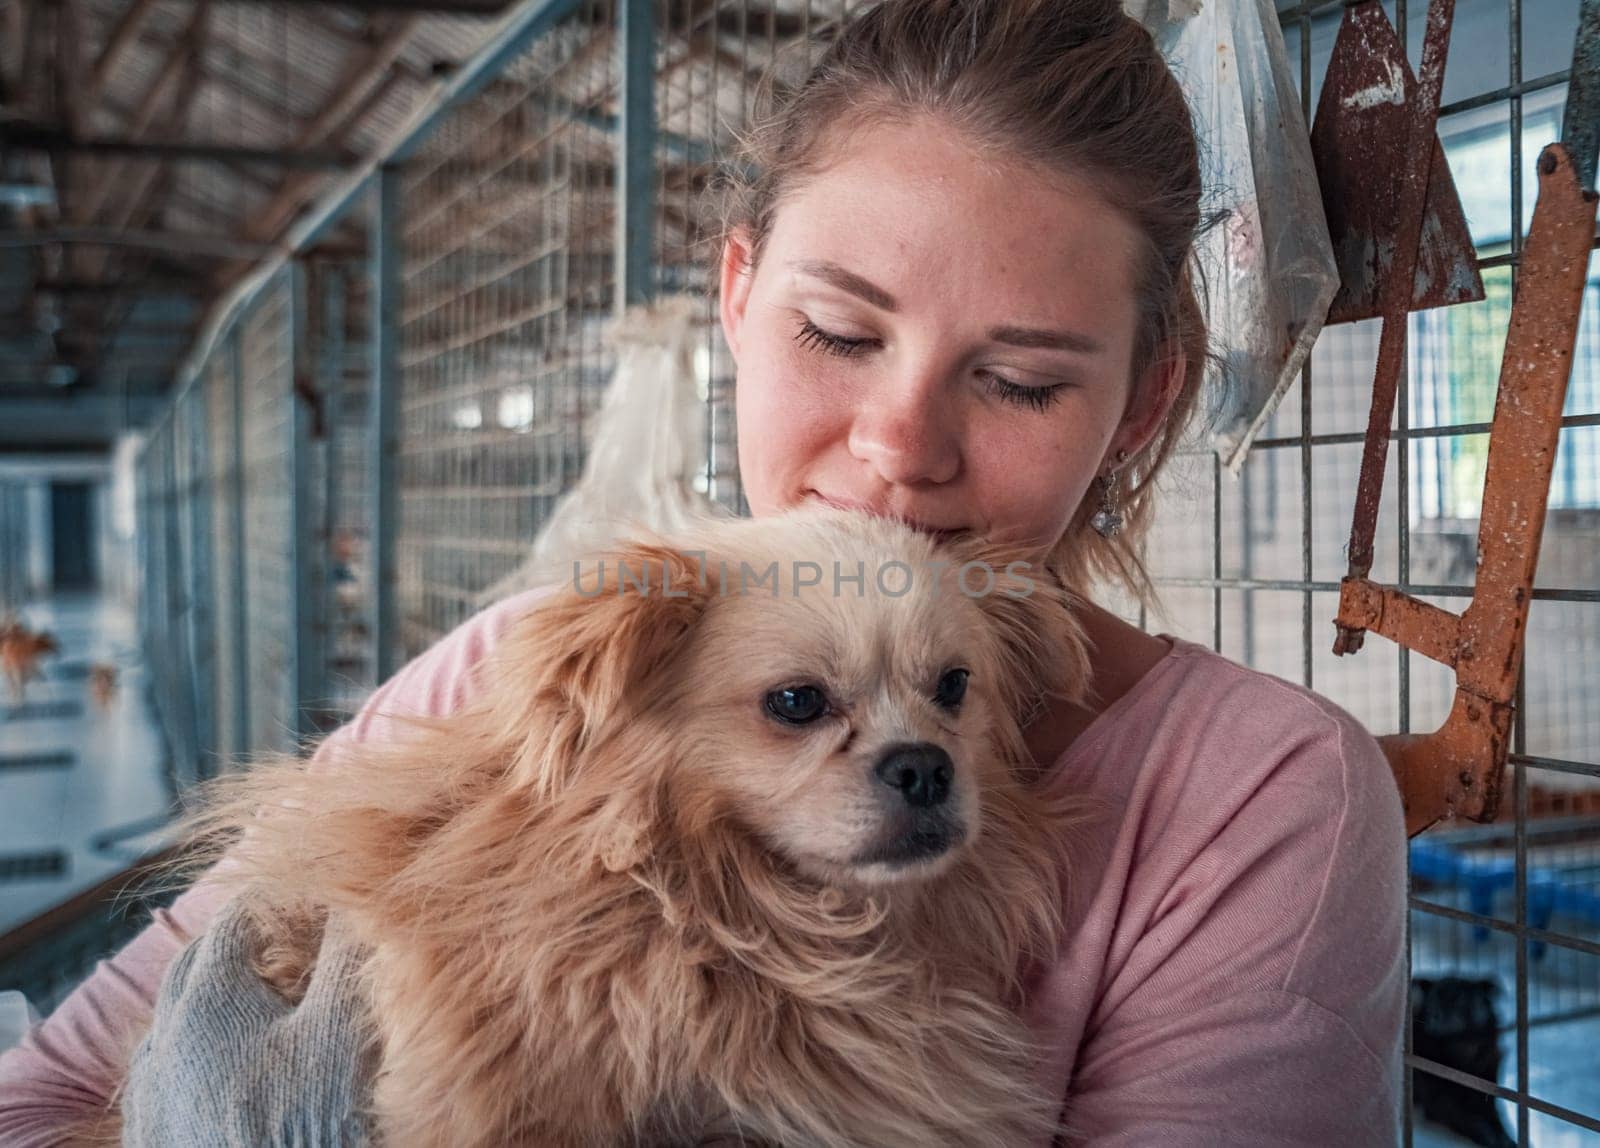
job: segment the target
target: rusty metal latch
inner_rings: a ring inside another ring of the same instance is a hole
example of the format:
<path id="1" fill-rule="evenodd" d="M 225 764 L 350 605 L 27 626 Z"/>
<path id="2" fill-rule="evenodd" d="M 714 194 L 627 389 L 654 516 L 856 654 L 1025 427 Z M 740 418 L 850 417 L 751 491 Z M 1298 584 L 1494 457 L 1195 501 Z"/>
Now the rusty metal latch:
<path id="1" fill-rule="evenodd" d="M 1478 544 L 1478 573 L 1471 604 L 1458 616 L 1366 578 L 1369 550 L 1360 566 L 1353 546 L 1350 573 L 1341 584 L 1336 653 L 1354 652 L 1366 630 L 1379 633 L 1455 669 L 1457 689 L 1451 712 L 1442 728 L 1425 735 L 1396 735 L 1381 739 L 1404 797 L 1408 832 L 1414 834 L 1449 815 L 1489 821 L 1496 813 L 1509 741 L 1514 693 L 1521 665 L 1530 600 L 1594 233 L 1597 196 L 1582 186 L 1578 171 L 1564 144 L 1551 144 L 1539 157 L 1539 196 L 1527 240 L 1509 327 L 1491 432 Z"/>

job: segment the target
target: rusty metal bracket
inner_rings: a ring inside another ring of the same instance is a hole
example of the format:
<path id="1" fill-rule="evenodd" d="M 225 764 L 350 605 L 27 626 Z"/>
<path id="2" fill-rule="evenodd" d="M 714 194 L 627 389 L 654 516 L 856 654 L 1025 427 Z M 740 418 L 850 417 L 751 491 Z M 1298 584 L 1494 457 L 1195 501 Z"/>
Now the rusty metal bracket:
<path id="1" fill-rule="evenodd" d="M 1523 656 L 1527 618 L 1595 228 L 1596 195 L 1584 187 L 1574 159 L 1563 144 L 1552 144 L 1539 156 L 1539 198 L 1526 243 L 1508 331 L 1490 441 L 1478 543 L 1478 574 L 1471 604 L 1458 616 L 1366 579 L 1370 549 L 1358 565 L 1353 545 L 1350 573 L 1341 584 L 1336 653 L 1353 652 L 1365 631 L 1372 630 L 1455 669 L 1457 688 L 1451 711 L 1443 727 L 1426 735 L 1397 735 L 1381 739 L 1402 792 L 1410 835 L 1452 815 L 1488 821 L 1496 814 L 1509 742 L 1515 690 Z M 1600 2 L 1585 0 L 1585 14 Z"/>
<path id="2" fill-rule="evenodd" d="M 1388 15 L 1376 0 L 1347 6 L 1330 57 L 1310 137 L 1312 153 L 1341 282 L 1325 321 L 1328 326 L 1383 315 L 1397 250 L 1397 224 L 1404 181 L 1417 165 L 1411 160 L 1422 148 L 1407 150 L 1418 84 Z M 1416 252 L 1410 309 L 1417 310 L 1482 299 L 1484 291 L 1467 222 L 1440 141 L 1431 135 L 1420 250 Z"/>
<path id="3" fill-rule="evenodd" d="M 1399 378 L 1405 362 L 1406 334 L 1421 240 L 1435 132 L 1454 11 L 1455 0 L 1434 0 L 1429 4 L 1416 97 L 1409 106 L 1405 132 L 1407 165 L 1401 182 L 1397 206 L 1395 244 L 1390 272 L 1381 292 L 1383 318 L 1371 406 L 1357 490 L 1348 553 L 1349 577 L 1364 578 L 1371 569 L 1374 539 Z M 1335 654 L 1351 653 L 1361 647 L 1361 630 L 1341 626 L 1335 646 Z"/>

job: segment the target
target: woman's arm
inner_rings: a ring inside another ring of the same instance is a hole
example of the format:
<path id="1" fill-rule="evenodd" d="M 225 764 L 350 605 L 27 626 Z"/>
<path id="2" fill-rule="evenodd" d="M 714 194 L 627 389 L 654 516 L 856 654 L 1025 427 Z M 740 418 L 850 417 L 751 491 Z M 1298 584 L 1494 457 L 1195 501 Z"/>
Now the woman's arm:
<path id="1" fill-rule="evenodd" d="M 144 931 L 114 956 L 105 961 L 14 1049 L 0 1056 L 0 1143 L 9 1148 L 45 1148 L 63 1143 L 69 1131 L 107 1104 L 150 1014 L 167 967 L 193 938 L 202 934 L 226 896 L 204 876 L 166 911 L 157 911 Z M 385 737 L 389 717 L 396 715 L 444 716 L 460 707 L 469 695 L 473 672 L 513 619 L 526 612 L 546 590 L 515 596 L 475 616 L 407 666 L 373 695 L 354 720 L 323 742 L 314 760 L 320 764 L 334 763 L 341 743 Z"/>
<path id="2" fill-rule="evenodd" d="M 1326 733 L 1307 737 L 1224 822 L 1211 826 L 1161 900 L 1093 1015 L 1078 1056 L 1065 1114 L 1079 1144 L 1094 1148 L 1271 1145 L 1275 1148 L 1394 1145 L 1400 1131 L 1401 1049 L 1407 997 L 1404 960 L 1405 838 L 1399 801 L 1388 767 L 1376 743 L 1349 716 L 1323 709 Z M 1249 763 L 1237 757 L 1220 783 L 1249 776 Z"/>

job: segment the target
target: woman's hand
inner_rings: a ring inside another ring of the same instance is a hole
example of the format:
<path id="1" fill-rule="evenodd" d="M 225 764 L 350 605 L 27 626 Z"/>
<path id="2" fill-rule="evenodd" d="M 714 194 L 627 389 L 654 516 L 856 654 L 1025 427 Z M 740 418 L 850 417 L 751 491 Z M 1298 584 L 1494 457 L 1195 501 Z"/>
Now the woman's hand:
<path id="1" fill-rule="evenodd" d="M 124 1148 L 346 1148 L 368 1142 L 365 1113 L 372 1031 L 354 978 L 359 965 L 359 948 L 331 922 L 306 994 L 299 1006 L 291 1006 L 256 975 L 251 961 L 260 945 L 248 913 L 235 902 L 223 909 L 209 930 L 176 959 L 162 984 L 150 1032 L 134 1054 L 122 1102 Z"/>

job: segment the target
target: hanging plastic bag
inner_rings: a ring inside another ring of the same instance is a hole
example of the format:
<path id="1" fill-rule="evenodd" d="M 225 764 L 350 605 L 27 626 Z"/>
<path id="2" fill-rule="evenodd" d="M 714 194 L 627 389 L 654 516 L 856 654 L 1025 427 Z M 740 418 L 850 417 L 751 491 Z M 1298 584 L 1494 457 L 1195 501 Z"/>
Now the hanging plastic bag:
<path id="1" fill-rule="evenodd" d="M 1221 377 L 1207 380 L 1221 391 L 1214 447 L 1236 477 L 1256 436 L 1298 373 L 1322 327 L 1339 282 L 1305 123 L 1289 67 L 1277 13 L 1268 0 L 1125 0 L 1124 10 L 1150 30 L 1186 94 L 1200 135 L 1206 214 L 1224 217 L 1200 239 L 1197 250 L 1207 295 L 1206 308 L 1213 349 L 1225 363 Z"/>
<path id="2" fill-rule="evenodd" d="M 697 334 L 693 316 L 703 300 L 685 296 L 670 296 L 629 310 L 611 325 L 608 338 L 616 354 L 616 367 L 596 419 L 588 459 L 581 479 L 562 499 L 535 540 L 530 554 L 517 571 L 482 593 L 479 604 L 531 587 L 571 581 L 573 562 L 608 547 L 642 529 L 669 536 L 697 520 L 729 513 L 694 488 L 706 465 L 705 407 L 696 378 L 694 356 Z"/>
<path id="3" fill-rule="evenodd" d="M 0 991 L 0 1053 L 17 1046 L 31 1027 L 39 1022 L 39 1015 L 24 995 L 18 990 Z"/>

